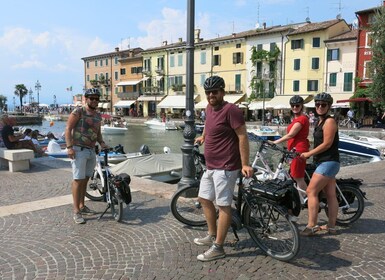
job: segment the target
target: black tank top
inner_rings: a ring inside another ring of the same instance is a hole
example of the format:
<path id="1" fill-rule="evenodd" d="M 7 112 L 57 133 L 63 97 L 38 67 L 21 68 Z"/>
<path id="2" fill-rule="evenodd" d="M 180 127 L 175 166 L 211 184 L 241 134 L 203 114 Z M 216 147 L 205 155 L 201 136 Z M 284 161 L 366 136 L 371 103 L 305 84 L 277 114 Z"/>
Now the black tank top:
<path id="1" fill-rule="evenodd" d="M 338 130 L 337 128 L 332 145 L 329 149 L 319 154 L 315 155 L 314 156 L 314 161 L 315 163 L 319 163 L 329 161 L 334 161 L 339 162 L 339 152 L 338 148 L 339 138 Z M 315 126 L 313 135 L 314 139 L 314 149 L 318 146 L 323 143 L 324 138 L 323 131 L 323 127 L 325 123 L 326 119 L 331 118 L 331 116 L 327 116 L 323 121 Z"/>

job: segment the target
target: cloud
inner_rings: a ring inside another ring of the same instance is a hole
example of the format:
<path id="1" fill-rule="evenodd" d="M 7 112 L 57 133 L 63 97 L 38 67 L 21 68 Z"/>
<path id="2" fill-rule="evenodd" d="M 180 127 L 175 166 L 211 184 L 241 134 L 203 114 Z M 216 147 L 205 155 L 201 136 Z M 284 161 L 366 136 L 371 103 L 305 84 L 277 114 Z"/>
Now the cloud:
<path id="1" fill-rule="evenodd" d="M 37 60 L 28 60 L 21 62 L 22 63 L 12 65 L 11 68 L 12 69 L 14 70 L 23 69 L 35 68 L 40 69 L 46 68 L 46 65 L 43 63 Z"/>
<path id="2" fill-rule="evenodd" d="M 52 39 L 50 37 L 50 33 L 48 32 L 42 32 L 44 33 L 37 34 L 32 40 L 34 44 L 40 47 L 47 48 L 50 43 Z"/>
<path id="3" fill-rule="evenodd" d="M 111 45 L 102 41 L 99 37 L 97 37 L 93 39 L 86 45 L 88 45 L 86 49 L 86 55 L 93 55 L 100 54 L 108 52 L 111 52 Z"/>

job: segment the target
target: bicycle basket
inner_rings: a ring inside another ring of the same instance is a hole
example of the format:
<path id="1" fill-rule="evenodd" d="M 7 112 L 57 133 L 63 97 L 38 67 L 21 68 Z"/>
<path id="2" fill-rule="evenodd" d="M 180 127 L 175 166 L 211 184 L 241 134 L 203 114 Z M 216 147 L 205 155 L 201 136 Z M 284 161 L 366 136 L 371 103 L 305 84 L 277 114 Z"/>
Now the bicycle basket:
<path id="1" fill-rule="evenodd" d="M 130 184 L 131 180 L 130 176 L 129 175 L 125 173 L 121 173 L 115 177 L 114 183 L 115 185 L 118 189 L 120 193 L 122 200 L 127 204 L 129 204 L 132 200 L 131 192 L 129 184 Z"/>
<path id="2" fill-rule="evenodd" d="M 264 182 L 257 182 L 251 186 L 251 189 L 253 193 L 265 198 L 276 201 L 278 202 L 283 200 L 287 191 L 289 186 L 292 185 L 291 180 L 283 181 L 276 179 L 274 180 L 268 180 Z"/>

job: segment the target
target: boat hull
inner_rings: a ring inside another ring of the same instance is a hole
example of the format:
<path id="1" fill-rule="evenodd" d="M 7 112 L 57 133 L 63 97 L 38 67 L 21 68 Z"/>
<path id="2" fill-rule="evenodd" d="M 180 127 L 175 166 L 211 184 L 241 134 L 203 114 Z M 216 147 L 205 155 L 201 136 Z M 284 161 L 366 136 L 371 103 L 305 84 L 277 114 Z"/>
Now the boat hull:
<path id="1" fill-rule="evenodd" d="M 382 160 L 382 156 L 381 153 L 378 148 L 368 143 L 363 142 L 350 137 L 346 137 L 340 136 L 339 139 L 339 145 L 338 147 L 340 152 L 343 152 L 348 154 L 366 157 L 372 158 L 372 161 L 377 161 Z"/>
<path id="2" fill-rule="evenodd" d="M 103 126 L 101 127 L 101 131 L 103 134 L 114 135 L 123 134 L 127 132 L 128 130 L 127 128 L 123 127 L 109 127 Z"/>

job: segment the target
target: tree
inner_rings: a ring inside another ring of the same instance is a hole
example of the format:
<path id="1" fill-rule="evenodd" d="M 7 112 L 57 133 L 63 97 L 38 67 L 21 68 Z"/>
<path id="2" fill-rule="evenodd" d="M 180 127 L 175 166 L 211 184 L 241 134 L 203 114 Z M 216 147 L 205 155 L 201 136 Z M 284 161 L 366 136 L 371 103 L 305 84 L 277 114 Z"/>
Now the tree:
<path id="1" fill-rule="evenodd" d="M 14 94 L 19 97 L 20 103 L 20 107 L 21 109 L 23 105 L 22 103 L 22 99 L 28 94 L 28 90 L 25 86 L 24 84 L 17 84 L 15 87 L 15 89 Z"/>
<path id="2" fill-rule="evenodd" d="M 3 95 L 0 95 L 0 110 L 4 110 L 5 106 L 6 108 L 7 97 Z"/>
<path id="3" fill-rule="evenodd" d="M 370 27 L 372 34 L 372 60 L 370 66 L 370 70 L 373 76 L 372 75 L 373 82 L 370 89 L 372 97 L 377 103 L 381 103 L 381 107 L 384 108 L 385 106 L 385 7 L 381 6 L 375 13 L 374 21 Z"/>

